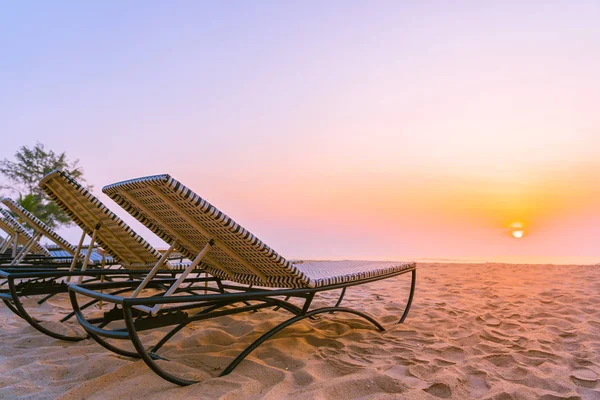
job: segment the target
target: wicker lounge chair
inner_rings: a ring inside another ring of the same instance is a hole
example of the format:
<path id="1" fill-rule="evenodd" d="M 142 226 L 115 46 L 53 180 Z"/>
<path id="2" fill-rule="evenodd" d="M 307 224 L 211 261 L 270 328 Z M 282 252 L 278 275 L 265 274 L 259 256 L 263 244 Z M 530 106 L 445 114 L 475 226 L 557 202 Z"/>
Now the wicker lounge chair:
<path id="1" fill-rule="evenodd" d="M 188 268 L 163 296 L 139 296 L 143 282 L 132 296 L 112 296 L 100 293 L 103 284 L 73 285 L 69 287 L 72 304 L 80 323 L 92 336 L 130 340 L 141 357 L 152 370 L 166 380 L 181 385 L 195 383 L 164 369 L 156 360 L 161 358 L 156 352 L 175 334 L 189 323 L 222 316 L 268 308 L 280 309 L 290 312 L 293 316 L 265 333 L 249 346 L 222 371 L 221 375 L 227 375 L 249 354 L 263 342 L 286 327 L 317 314 L 348 313 L 364 318 L 380 330 L 385 330 L 374 318 L 358 310 L 339 306 L 346 288 L 411 272 L 411 285 L 405 309 L 398 322 L 403 322 L 409 311 L 414 292 L 416 279 L 416 265 L 410 262 L 330 261 L 290 262 L 233 220 L 169 175 L 159 175 L 130 180 L 106 186 L 103 191 L 136 218 L 170 245 L 169 251 L 176 249 L 193 261 Z M 107 329 L 91 323 L 79 311 L 79 297 L 83 296 L 115 303 L 115 313 L 120 312 L 126 328 Z M 192 268 L 203 261 L 207 263 L 206 269 L 213 276 L 209 278 L 211 295 L 172 295 Z M 137 332 L 167 326 L 173 327 L 158 343 L 147 351 Z M 318 293 L 341 288 L 342 292 L 336 304 L 330 307 L 310 309 L 314 296 Z M 303 301 L 303 306 L 293 305 L 291 299 Z M 243 284 L 257 285 L 252 288 Z"/>
<path id="2" fill-rule="evenodd" d="M 46 248 L 39 244 L 39 240 L 41 236 L 37 234 L 33 235 L 26 231 L 24 227 L 20 225 L 18 221 L 14 219 L 10 213 L 4 209 L 0 209 L 0 228 L 8 234 L 3 243 L 0 253 L 4 253 L 12 246 L 12 253 L 7 257 L 3 257 L 1 262 L 13 265 L 24 259 L 27 254 L 30 253 L 44 257 L 51 257 L 50 253 Z"/>
<path id="3" fill-rule="evenodd" d="M 92 264 L 100 262 L 111 264 L 112 258 L 107 259 L 100 255 L 96 254 L 92 251 L 87 256 L 87 250 L 90 246 L 83 249 L 82 243 L 77 247 L 72 245 L 51 228 L 28 211 L 12 200 L 4 197 L 1 201 L 7 208 L 33 229 L 35 235 L 41 237 L 45 237 L 56 245 L 52 249 L 46 248 L 52 257 L 51 262 L 62 264 L 69 262 L 73 271 L 78 261 L 83 260 L 82 270 L 86 269 L 88 264 Z M 10 265 L 18 265 L 24 258 L 23 256 L 21 260 L 14 260 Z M 63 250 L 61 253 L 57 249 Z"/>
<path id="4" fill-rule="evenodd" d="M 64 335 L 44 326 L 25 309 L 20 297 L 37 295 L 44 296 L 39 303 L 54 295 L 67 292 L 70 279 L 74 277 L 80 282 L 86 283 L 102 280 L 112 280 L 107 284 L 117 284 L 119 280 L 132 281 L 144 277 L 150 268 L 158 264 L 164 281 L 174 281 L 174 277 L 185 264 L 171 264 L 167 258 L 169 254 L 163 255 L 137 234 L 124 222 L 107 208 L 91 193 L 64 172 L 54 171 L 42 179 L 40 186 L 75 223 L 84 231 L 75 255 L 80 253 L 84 236 L 88 234 L 91 238 L 90 247 L 96 242 L 114 261 L 114 265 L 106 269 L 104 263 L 92 265 L 86 270 L 87 253 L 82 267 L 76 270 L 73 262 L 69 269 L 59 270 L 14 268 L 0 270 L 0 277 L 6 280 L 5 285 L 0 291 L 0 297 L 10 309 L 40 331 L 55 338 L 74 341 L 83 339 L 88 336 L 74 335 Z M 62 322 L 72 318 L 73 313 L 63 318 Z M 84 306 L 86 309 L 97 302 L 93 301 Z M 150 286 L 155 287 L 160 283 L 152 282 Z M 131 356 L 136 354 L 125 353 Z"/>

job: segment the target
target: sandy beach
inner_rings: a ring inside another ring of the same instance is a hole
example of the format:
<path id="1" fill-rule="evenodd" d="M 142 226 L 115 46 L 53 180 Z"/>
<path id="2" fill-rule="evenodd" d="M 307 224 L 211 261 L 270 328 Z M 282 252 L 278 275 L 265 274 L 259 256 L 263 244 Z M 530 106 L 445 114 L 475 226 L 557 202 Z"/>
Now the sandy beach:
<path id="1" fill-rule="evenodd" d="M 402 326 L 392 326 L 402 309 L 409 285 L 409 275 L 349 290 L 345 302 L 361 310 L 369 312 L 392 328 L 383 333 L 377 332 L 361 320 L 348 316 L 324 316 L 292 326 L 253 352 L 230 376 L 219 378 L 217 373 L 246 345 L 287 316 L 282 313 L 267 311 L 218 319 L 185 328 L 160 354 L 170 359 L 170 368 L 177 369 L 202 382 L 182 388 L 160 379 L 142 362 L 114 355 L 90 340 L 74 343 L 61 342 L 37 332 L 3 306 L 0 312 L 0 398 L 53 399 L 120 399 L 249 398 L 382 399 L 403 398 L 426 399 L 600 399 L 600 266 L 517 265 L 511 264 L 433 264 L 419 264 L 416 295 L 411 312 Z M 62 300 L 58 299 L 42 310 L 47 315 L 63 315 Z M 336 292 L 322 297 L 322 303 L 335 301 Z M 176 362 L 183 356 L 187 357 L 186 365 Z M 147 334 L 145 340 L 152 342 L 153 337 Z"/>

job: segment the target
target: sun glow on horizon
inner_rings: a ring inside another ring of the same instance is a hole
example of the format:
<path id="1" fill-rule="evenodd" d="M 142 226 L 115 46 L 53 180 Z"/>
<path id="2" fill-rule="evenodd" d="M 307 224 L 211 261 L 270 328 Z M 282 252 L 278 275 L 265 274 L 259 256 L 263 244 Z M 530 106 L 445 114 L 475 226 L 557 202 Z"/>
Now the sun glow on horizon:
<path id="1" fill-rule="evenodd" d="M 511 232 L 512 237 L 516 239 L 520 239 L 524 237 L 524 232 L 525 234 L 524 228 L 524 224 L 520 222 L 512 222 L 514 223 L 510 224 Z"/>
<path id="2" fill-rule="evenodd" d="M 513 230 L 512 232 L 512 236 L 517 239 L 523 238 L 524 234 L 524 230 Z"/>

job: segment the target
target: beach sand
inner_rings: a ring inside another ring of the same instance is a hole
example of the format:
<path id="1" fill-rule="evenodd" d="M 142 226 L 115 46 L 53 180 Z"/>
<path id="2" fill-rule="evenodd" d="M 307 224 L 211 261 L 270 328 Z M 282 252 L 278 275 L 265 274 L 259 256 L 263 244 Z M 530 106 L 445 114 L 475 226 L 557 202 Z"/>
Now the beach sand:
<path id="1" fill-rule="evenodd" d="M 404 325 L 393 326 L 403 308 L 410 282 L 409 275 L 350 289 L 343 303 L 372 314 L 392 328 L 381 334 L 362 320 L 348 315 L 323 315 L 312 321 L 306 320 L 288 328 L 261 346 L 225 378 L 216 377 L 233 357 L 261 334 L 288 316 L 282 312 L 263 311 L 194 324 L 184 329 L 159 353 L 170 359 L 169 368 L 177 369 L 202 382 L 188 387 L 178 387 L 159 378 L 142 362 L 114 355 L 90 340 L 74 343 L 59 341 L 39 333 L 2 306 L 0 312 L 0 398 L 63 399 L 151 399 L 217 398 L 228 399 L 252 398 L 379 399 L 411 398 L 418 399 L 600 399 L 600 266 L 515 265 L 511 264 L 419 264 L 416 292 L 412 309 Z M 47 314 L 61 315 L 59 298 L 43 310 Z M 321 304 L 336 302 L 336 292 L 324 296 Z M 149 343 L 160 335 L 147 333 L 143 338 Z M 184 356 L 188 357 L 187 366 L 175 361 Z"/>

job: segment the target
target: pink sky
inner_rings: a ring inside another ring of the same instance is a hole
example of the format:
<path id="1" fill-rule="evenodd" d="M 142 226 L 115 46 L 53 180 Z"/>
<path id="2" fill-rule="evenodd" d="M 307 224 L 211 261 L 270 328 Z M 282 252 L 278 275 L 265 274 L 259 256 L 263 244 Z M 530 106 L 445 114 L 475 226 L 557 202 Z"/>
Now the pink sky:
<path id="1" fill-rule="evenodd" d="M 0 158 L 11 157 L 19 146 L 40 142 L 80 160 L 95 193 L 121 216 L 126 215 L 100 192 L 103 185 L 124 179 L 159 173 L 172 174 L 289 258 L 448 258 L 521 261 L 600 261 L 600 115 L 597 110 L 600 99 L 600 4 L 557 1 L 543 6 L 533 1 L 490 6 L 473 3 L 426 2 L 415 5 L 383 2 L 376 6 L 361 2 L 236 4 L 211 7 L 190 2 L 175 10 L 152 1 L 142 9 L 131 4 L 91 4 L 10 6 L 0 18 L 0 42 L 8 62 L 0 64 L 2 139 Z M 511 238 L 509 226 L 516 221 L 525 224 L 525 238 Z M 131 224 L 161 248 L 161 242 L 135 223 Z M 69 228 L 64 234 L 74 242 L 78 233 Z"/>

